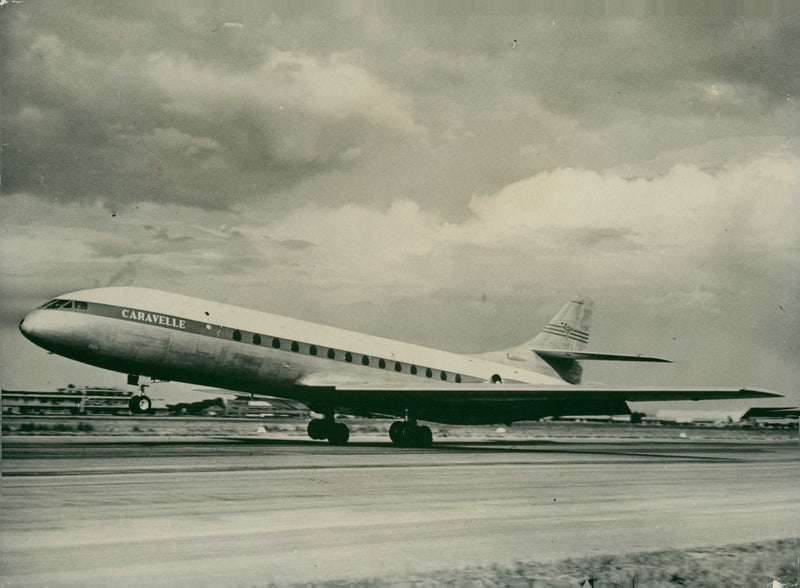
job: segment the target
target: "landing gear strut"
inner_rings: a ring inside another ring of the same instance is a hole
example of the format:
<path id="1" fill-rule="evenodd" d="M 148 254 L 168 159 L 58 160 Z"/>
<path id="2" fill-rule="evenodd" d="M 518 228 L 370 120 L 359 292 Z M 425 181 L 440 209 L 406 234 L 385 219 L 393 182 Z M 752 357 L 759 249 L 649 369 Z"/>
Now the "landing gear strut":
<path id="1" fill-rule="evenodd" d="M 395 445 L 403 447 L 428 448 L 431 447 L 433 441 L 432 432 L 430 427 L 417 425 L 415 420 L 411 419 L 407 421 L 396 421 L 390 426 L 389 433 L 390 438 Z"/>
<path id="2" fill-rule="evenodd" d="M 319 440 L 326 439 L 333 445 L 344 445 L 348 442 L 350 433 L 348 427 L 342 423 L 336 423 L 332 414 L 322 419 L 314 419 L 309 422 L 307 429 L 308 435 L 313 439 Z"/>

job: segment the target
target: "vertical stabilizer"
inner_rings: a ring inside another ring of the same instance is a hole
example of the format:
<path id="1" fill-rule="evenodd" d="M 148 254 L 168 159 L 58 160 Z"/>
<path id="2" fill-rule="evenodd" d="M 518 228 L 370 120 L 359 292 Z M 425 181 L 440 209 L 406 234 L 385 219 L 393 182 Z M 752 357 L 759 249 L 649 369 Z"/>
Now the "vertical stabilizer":
<path id="1" fill-rule="evenodd" d="M 530 370 L 559 377 L 568 383 L 579 384 L 582 377 L 582 368 L 579 362 L 573 358 L 564 356 L 563 352 L 578 352 L 586 348 L 589 338 L 589 331 L 592 312 L 592 300 L 580 297 L 568 301 L 548 323 L 537 336 L 521 345 L 501 351 L 482 354 L 480 357 L 506 364 L 520 366 Z M 557 352 L 548 354 L 541 351 Z"/>
<path id="2" fill-rule="evenodd" d="M 592 300 L 580 297 L 569 301 L 562 308 L 535 338 L 525 344 L 528 348 L 541 349 L 564 350 L 579 351 L 585 349 L 588 343 L 590 325 L 592 313 Z"/>

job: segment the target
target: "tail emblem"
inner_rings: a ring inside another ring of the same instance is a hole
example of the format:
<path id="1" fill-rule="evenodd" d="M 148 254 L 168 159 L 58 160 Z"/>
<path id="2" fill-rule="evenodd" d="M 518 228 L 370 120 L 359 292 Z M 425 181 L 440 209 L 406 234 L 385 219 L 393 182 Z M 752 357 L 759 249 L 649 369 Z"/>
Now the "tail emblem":
<path id="1" fill-rule="evenodd" d="M 561 324 L 560 325 L 565 334 L 565 336 L 570 337 L 571 334 L 573 330 L 573 328 L 565 322 L 561 322 Z"/>

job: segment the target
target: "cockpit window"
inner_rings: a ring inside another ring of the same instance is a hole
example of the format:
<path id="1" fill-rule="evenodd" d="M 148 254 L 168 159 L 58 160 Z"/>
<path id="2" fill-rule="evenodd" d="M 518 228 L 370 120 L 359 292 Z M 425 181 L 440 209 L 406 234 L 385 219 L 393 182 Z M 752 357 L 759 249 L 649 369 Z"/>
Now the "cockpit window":
<path id="1" fill-rule="evenodd" d="M 39 308 L 48 309 L 67 309 L 88 310 L 88 303 L 81 301 L 76 301 L 60 299 L 54 299 Z"/>

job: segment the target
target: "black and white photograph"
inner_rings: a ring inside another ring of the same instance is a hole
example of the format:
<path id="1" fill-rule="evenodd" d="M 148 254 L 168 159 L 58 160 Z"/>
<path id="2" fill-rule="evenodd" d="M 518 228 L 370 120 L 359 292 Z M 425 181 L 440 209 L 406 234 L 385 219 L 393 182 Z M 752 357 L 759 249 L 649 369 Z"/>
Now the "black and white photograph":
<path id="1" fill-rule="evenodd" d="M 2 415 L 0 498 L 0 587 L 524 586 L 529 587 L 788 587 L 800 584 L 800 9 L 794 0 L 674 2 L 656 0 L 539 2 L 368 1 L 162 2 L 0 0 L 0 376 Z"/>

